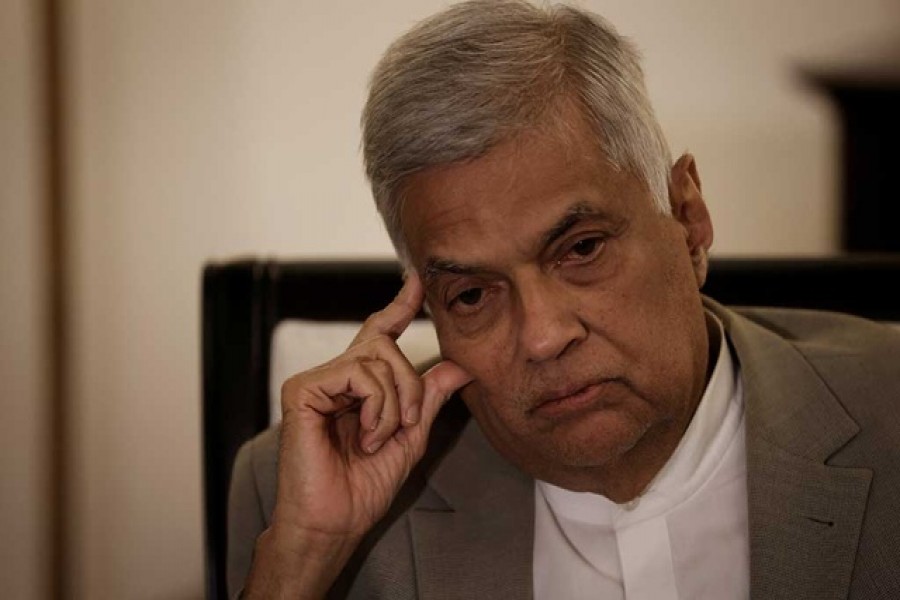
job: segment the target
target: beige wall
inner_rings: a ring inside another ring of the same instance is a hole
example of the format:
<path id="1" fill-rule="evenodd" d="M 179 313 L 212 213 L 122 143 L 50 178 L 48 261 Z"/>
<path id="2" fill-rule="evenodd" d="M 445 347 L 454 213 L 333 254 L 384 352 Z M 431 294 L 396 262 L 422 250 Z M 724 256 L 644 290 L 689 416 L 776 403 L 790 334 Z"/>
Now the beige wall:
<path id="1" fill-rule="evenodd" d="M 0 2 L 0 387 L 0 524 L 0 596 L 17 599 L 41 598 L 48 590 L 47 512 L 48 452 L 45 313 L 46 292 L 43 277 L 45 242 L 42 233 L 42 154 L 40 120 L 40 68 L 35 17 L 31 4 L 25 0 Z"/>
<path id="2" fill-rule="evenodd" d="M 71 558 L 75 577 L 74 598 L 194 598 L 202 596 L 199 377 L 199 274 L 204 260 L 244 253 L 298 256 L 387 256 L 391 251 L 371 206 L 359 165 L 357 123 L 368 72 L 387 42 L 414 21 L 445 3 L 432 0 L 297 2 L 72 0 L 66 3 L 67 68 L 72 86 L 68 155 L 72 165 L 73 363 L 73 439 L 67 453 L 73 465 Z M 675 152 L 688 148 L 696 153 L 717 227 L 719 253 L 822 253 L 835 250 L 835 131 L 827 104 L 798 84 L 796 65 L 882 39 L 900 25 L 896 0 L 677 1 L 600 0 L 582 3 L 602 11 L 644 49 L 650 90 Z M 24 427 L 3 422 L 4 444 L 14 441 L 25 462 L 4 458 L 3 523 L 20 527 L 27 551 L 21 561 L 22 598 L 33 597 L 40 534 L 35 509 L 22 506 L 36 495 L 40 470 L 27 461 L 40 459 L 40 404 L 24 400 L 40 397 L 39 284 L 32 270 L 40 251 L 35 223 L 32 140 L 21 128 L 30 121 L 29 42 L 20 40 L 21 4 L 4 4 L 2 49 L 19 58 L 3 87 L 4 128 L 9 127 L 16 146 L 3 145 L 3 165 L 21 178 L 14 183 L 4 176 L 2 234 L 4 280 L 8 268 L 22 294 L 3 291 L 3 369 L 18 382 L 15 413 Z M 11 305 L 22 318 L 7 317 Z"/>

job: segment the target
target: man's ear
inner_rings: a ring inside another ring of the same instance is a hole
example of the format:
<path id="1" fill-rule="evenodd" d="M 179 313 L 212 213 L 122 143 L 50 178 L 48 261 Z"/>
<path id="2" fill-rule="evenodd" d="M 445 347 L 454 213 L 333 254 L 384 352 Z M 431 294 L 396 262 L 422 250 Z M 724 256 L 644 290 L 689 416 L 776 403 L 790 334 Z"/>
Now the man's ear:
<path id="1" fill-rule="evenodd" d="M 673 165 L 670 176 L 669 197 L 672 215 L 684 229 L 685 237 L 698 287 L 702 287 L 706 278 L 708 266 L 708 253 L 713 241 L 713 228 L 710 216 L 701 192 L 701 184 L 694 157 L 686 152 Z"/>

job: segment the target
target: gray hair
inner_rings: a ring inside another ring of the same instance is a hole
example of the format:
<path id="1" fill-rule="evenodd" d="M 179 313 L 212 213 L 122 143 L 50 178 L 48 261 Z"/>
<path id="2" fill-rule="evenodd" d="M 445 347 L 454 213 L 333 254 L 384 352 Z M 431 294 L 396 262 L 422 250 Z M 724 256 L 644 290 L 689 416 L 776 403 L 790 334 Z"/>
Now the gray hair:
<path id="1" fill-rule="evenodd" d="M 669 214 L 668 185 L 672 157 L 648 99 L 636 48 L 600 16 L 562 4 L 542 9 L 520 0 L 473 0 L 455 5 L 423 21 L 393 43 L 373 71 L 368 98 L 362 117 L 364 162 L 377 207 L 402 261 L 408 262 L 401 220 L 404 178 L 428 167 L 478 158 L 502 141 L 545 122 L 562 100 L 573 100 L 586 118 L 606 159 L 614 166 L 634 174 L 647 186 L 659 211 Z"/>

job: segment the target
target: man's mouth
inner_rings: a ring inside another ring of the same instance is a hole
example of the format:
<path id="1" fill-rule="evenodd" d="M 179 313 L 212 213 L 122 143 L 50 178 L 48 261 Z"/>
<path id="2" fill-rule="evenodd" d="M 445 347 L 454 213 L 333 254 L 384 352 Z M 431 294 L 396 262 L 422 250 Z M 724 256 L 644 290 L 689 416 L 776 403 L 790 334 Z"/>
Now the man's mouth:
<path id="1" fill-rule="evenodd" d="M 604 379 L 583 384 L 579 384 L 552 390 L 541 395 L 537 404 L 527 412 L 535 416 L 550 419 L 563 417 L 589 409 L 594 409 L 604 403 L 604 388 L 618 381 L 615 379 Z"/>

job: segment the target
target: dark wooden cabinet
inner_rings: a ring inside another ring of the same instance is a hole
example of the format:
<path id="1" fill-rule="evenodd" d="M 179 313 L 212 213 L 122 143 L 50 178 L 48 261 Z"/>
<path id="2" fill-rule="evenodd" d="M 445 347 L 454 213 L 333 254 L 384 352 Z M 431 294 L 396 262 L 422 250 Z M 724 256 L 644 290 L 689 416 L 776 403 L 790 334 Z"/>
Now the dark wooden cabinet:
<path id="1" fill-rule="evenodd" d="M 900 252 L 900 55 L 880 67 L 860 70 L 816 74 L 811 77 L 818 87 L 827 93 L 836 106 L 841 128 L 841 165 L 842 249 L 846 251 L 885 252 Z"/>

